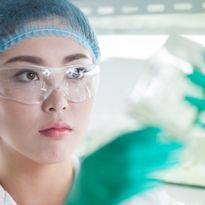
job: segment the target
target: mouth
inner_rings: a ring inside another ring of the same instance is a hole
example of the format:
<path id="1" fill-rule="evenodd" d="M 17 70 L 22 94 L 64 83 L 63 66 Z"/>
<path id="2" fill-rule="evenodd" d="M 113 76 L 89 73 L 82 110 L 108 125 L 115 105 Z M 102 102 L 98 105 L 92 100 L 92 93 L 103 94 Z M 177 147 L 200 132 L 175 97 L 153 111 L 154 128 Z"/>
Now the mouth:
<path id="1" fill-rule="evenodd" d="M 40 130 L 39 129 L 39 133 L 43 135 L 44 136 L 57 139 L 61 139 L 65 137 L 68 133 L 72 132 L 73 128 L 69 125 L 66 123 L 55 123 L 51 124 L 44 128 Z"/>

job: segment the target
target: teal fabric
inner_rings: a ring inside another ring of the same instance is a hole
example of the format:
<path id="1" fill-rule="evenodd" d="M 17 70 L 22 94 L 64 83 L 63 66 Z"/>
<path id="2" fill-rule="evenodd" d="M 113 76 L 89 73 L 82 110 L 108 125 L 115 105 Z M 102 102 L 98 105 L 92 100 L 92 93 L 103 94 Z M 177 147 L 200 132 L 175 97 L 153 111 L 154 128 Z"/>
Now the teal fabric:
<path id="1" fill-rule="evenodd" d="M 0 53 L 5 51 L 12 46 L 21 41 L 25 39 L 31 38 L 35 36 L 43 36 L 50 35 L 66 37 L 70 38 L 76 41 L 90 51 L 90 52 L 95 64 L 99 61 L 100 51 L 95 32 L 91 26 L 86 16 L 75 6 L 67 0 L 5 0 L 0 0 Z"/>
<path id="2" fill-rule="evenodd" d="M 205 110 L 205 75 L 201 70 L 201 69 L 196 66 L 193 67 L 193 71 L 192 73 L 187 75 L 188 80 L 194 85 L 192 86 L 196 86 L 202 90 L 204 94 L 204 96 L 200 98 L 193 96 L 187 95 L 189 96 L 185 96 L 185 100 L 192 106 L 197 110 L 197 115 L 195 120 L 195 124 L 203 128 L 205 128 L 205 126 L 204 122 L 201 122 L 200 117 L 200 116 Z"/>
<path id="3" fill-rule="evenodd" d="M 81 168 L 78 176 L 77 176 L 71 191 L 68 196 L 64 205 L 116 205 L 133 196 L 141 193 L 154 187 L 160 182 L 151 175 L 160 170 L 166 169 L 174 165 L 178 162 L 178 153 L 182 145 L 178 142 L 173 140 L 163 139 L 164 135 L 160 129 L 155 127 L 147 127 L 141 130 L 125 133 L 109 143 L 105 145 L 83 159 Z"/>

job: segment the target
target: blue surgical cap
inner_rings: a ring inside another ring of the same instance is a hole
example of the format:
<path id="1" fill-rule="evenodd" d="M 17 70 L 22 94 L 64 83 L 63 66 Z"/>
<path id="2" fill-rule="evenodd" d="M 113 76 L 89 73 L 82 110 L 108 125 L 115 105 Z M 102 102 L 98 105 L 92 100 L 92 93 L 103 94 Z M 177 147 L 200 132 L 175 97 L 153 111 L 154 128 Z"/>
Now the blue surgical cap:
<path id="1" fill-rule="evenodd" d="M 88 49 L 93 59 L 94 63 L 97 63 L 100 55 L 100 51 L 95 32 L 91 26 L 87 18 L 81 11 L 81 10 L 67 0 L 0 0 L 0 53 L 5 52 L 9 48 L 21 41 L 27 39 L 38 36 L 54 36 L 67 37 L 75 41 L 83 46 Z"/>

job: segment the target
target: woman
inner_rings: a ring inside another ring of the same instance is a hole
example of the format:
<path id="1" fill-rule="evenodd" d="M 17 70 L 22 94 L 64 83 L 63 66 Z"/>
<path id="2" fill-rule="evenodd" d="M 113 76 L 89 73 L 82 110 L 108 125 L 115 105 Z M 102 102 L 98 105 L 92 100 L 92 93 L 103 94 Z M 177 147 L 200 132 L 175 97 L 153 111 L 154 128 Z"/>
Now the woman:
<path id="1" fill-rule="evenodd" d="M 0 0 L 0 7 L 0 120 L 0 205 L 7 205 L 59 205 L 64 203 L 69 204 L 118 204 L 134 195 L 143 192 L 157 183 L 148 174 L 159 169 L 166 168 L 175 163 L 176 159 L 169 156 L 181 146 L 177 142 L 171 142 L 162 143 L 157 139 L 161 131 L 156 128 L 149 127 L 142 130 L 124 134 L 117 139 L 85 158 L 82 163 L 82 168 L 76 173 L 76 161 L 74 154 L 82 139 L 85 134 L 93 104 L 99 70 L 98 65 L 100 53 L 95 34 L 87 19 L 77 7 L 65 0 Z"/>

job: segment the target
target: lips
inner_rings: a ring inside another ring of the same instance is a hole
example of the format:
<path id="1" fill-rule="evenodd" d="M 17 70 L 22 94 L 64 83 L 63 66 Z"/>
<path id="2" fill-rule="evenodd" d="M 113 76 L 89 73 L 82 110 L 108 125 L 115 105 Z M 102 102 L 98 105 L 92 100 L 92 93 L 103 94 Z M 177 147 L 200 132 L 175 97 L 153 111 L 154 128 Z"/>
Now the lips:
<path id="1" fill-rule="evenodd" d="M 52 124 L 51 124 L 40 130 L 39 129 L 39 133 L 40 133 L 44 136 L 54 138 L 60 139 L 66 136 L 66 134 L 67 134 L 73 130 L 71 126 L 66 123 L 54 123 Z"/>

